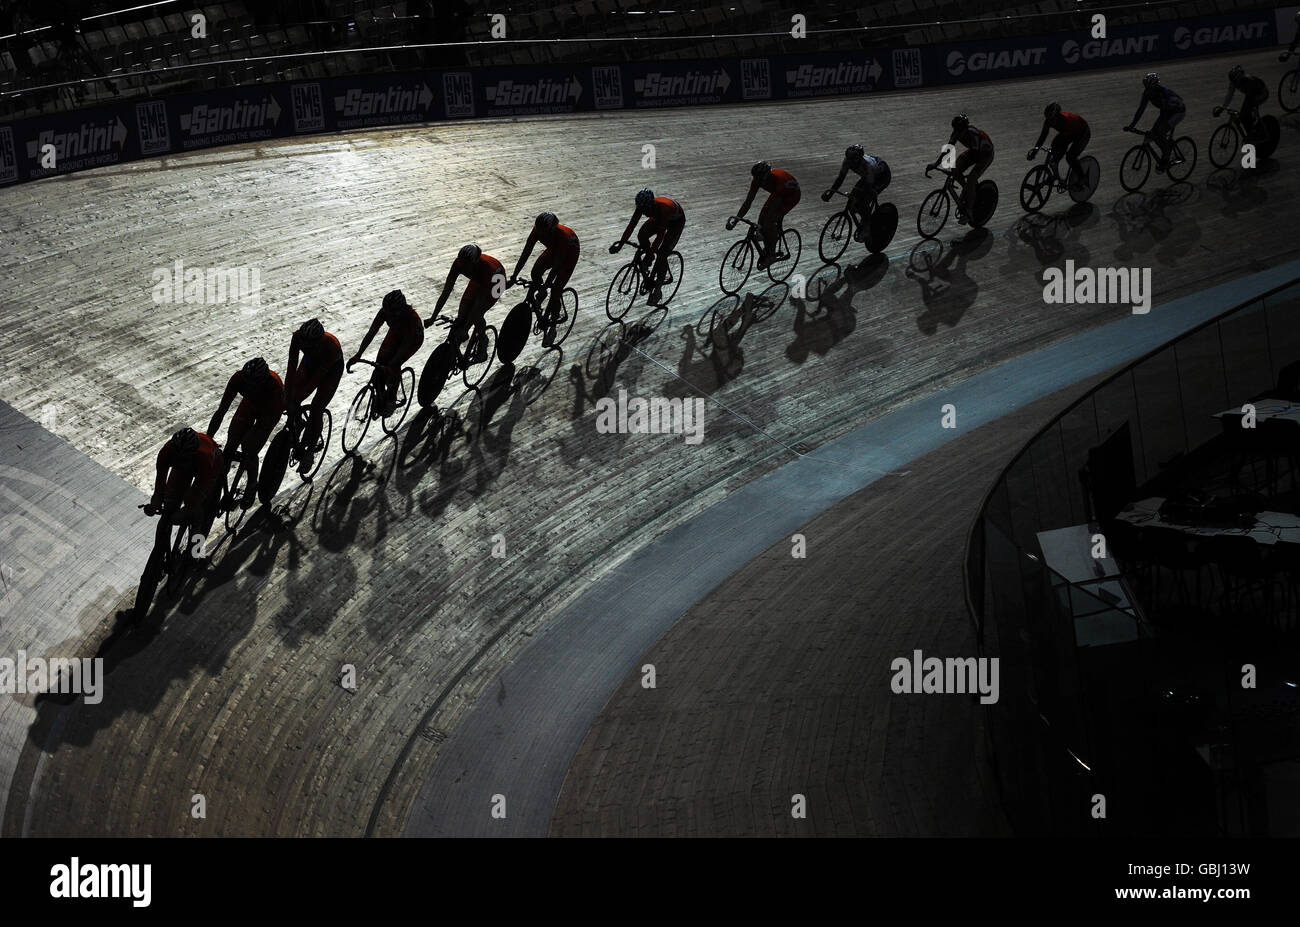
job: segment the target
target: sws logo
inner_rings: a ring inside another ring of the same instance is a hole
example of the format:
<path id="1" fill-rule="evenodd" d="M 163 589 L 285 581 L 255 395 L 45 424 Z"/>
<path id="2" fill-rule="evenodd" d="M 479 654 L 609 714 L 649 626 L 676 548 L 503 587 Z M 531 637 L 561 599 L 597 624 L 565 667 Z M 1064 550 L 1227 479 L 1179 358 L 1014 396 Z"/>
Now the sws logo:
<path id="1" fill-rule="evenodd" d="M 488 103 L 495 106 L 563 105 L 570 102 L 576 104 L 581 96 L 583 88 L 576 77 L 572 76 L 567 79 L 558 81 L 545 78 L 540 78 L 531 82 L 518 82 L 507 79 L 485 86 L 485 96 Z"/>
<path id="2" fill-rule="evenodd" d="M 10 183 L 17 181 L 17 159 L 13 140 L 12 129 L 4 125 L 0 130 L 0 183 Z"/>
<path id="3" fill-rule="evenodd" d="M 180 125 L 183 132 L 192 137 L 230 131 L 273 127 L 277 124 L 282 110 L 273 95 L 268 94 L 264 102 L 249 103 L 241 100 L 226 106 L 214 106 L 206 104 L 197 104 L 189 112 L 180 114 Z"/>
<path id="4" fill-rule="evenodd" d="M 72 132 L 60 133 L 49 130 L 42 131 L 36 140 L 29 140 L 27 144 L 27 156 L 34 160 L 39 158 L 45 145 L 54 145 L 57 160 L 61 162 L 68 159 L 110 152 L 115 146 L 120 152 L 128 133 L 127 126 L 115 115 L 111 120 L 99 123 L 85 122 Z"/>
<path id="5" fill-rule="evenodd" d="M 144 156 L 168 151 L 171 146 L 166 107 L 162 101 L 150 101 L 136 105 L 136 117 L 140 140 L 140 151 Z"/>
<path id="6" fill-rule="evenodd" d="M 295 131 L 319 131 L 325 127 L 321 88 L 319 83 L 291 85 L 290 91 Z"/>
<path id="7" fill-rule="evenodd" d="M 766 58 L 742 60 L 741 65 L 742 98 L 746 100 L 771 99 L 770 61 Z"/>
<path id="8" fill-rule="evenodd" d="M 864 62 L 842 61 L 835 65 L 827 66 L 802 65 L 796 70 L 786 72 L 787 85 L 792 89 L 798 90 L 857 85 L 865 84 L 874 87 L 884 69 L 874 58 Z"/>
<path id="9" fill-rule="evenodd" d="M 1226 43 L 1250 41 L 1265 37 L 1266 22 L 1261 21 L 1237 26 L 1205 27 L 1194 30 L 1180 26 L 1175 32 L 1173 42 L 1178 49 L 1186 50 L 1194 46 L 1214 45 Z"/>
<path id="10" fill-rule="evenodd" d="M 380 91 L 365 91 L 358 88 L 349 89 L 344 95 L 333 98 L 336 113 L 342 118 L 406 112 L 427 112 L 433 102 L 433 91 L 421 80 L 417 83 L 402 85 L 392 85 Z"/>
<path id="11" fill-rule="evenodd" d="M 957 49 L 951 52 L 946 61 L 947 71 L 953 76 L 959 76 L 966 72 L 982 72 L 1006 70 L 1043 65 L 1047 49 L 1043 47 L 1032 48 L 992 52 L 973 52 L 967 55 Z"/>
<path id="12" fill-rule="evenodd" d="M 646 98 L 677 96 L 687 96 L 725 94 L 731 83 L 730 77 L 725 70 L 719 68 L 715 73 L 689 71 L 682 75 L 673 76 L 652 72 L 633 82 L 637 93 Z"/>
<path id="13" fill-rule="evenodd" d="M 592 67 L 593 91 L 595 107 L 599 109 L 614 108 L 622 108 L 623 104 L 621 70 L 618 66 Z"/>
<path id="14" fill-rule="evenodd" d="M 894 85 L 898 88 L 916 87 L 922 85 L 922 66 L 920 50 L 915 48 L 893 50 L 893 61 Z"/>
<path id="15" fill-rule="evenodd" d="M 472 117 L 474 113 L 474 105 L 472 75 L 468 72 L 448 72 L 443 75 L 444 104 L 445 114 L 448 118 L 463 117 Z"/>
<path id="16" fill-rule="evenodd" d="M 1072 64 L 1082 60 L 1092 60 L 1111 57 L 1153 53 L 1157 48 L 1160 36 L 1156 35 L 1133 36 L 1135 37 L 1091 41 L 1081 44 L 1072 38 L 1062 44 L 1061 55 L 1064 61 Z"/>

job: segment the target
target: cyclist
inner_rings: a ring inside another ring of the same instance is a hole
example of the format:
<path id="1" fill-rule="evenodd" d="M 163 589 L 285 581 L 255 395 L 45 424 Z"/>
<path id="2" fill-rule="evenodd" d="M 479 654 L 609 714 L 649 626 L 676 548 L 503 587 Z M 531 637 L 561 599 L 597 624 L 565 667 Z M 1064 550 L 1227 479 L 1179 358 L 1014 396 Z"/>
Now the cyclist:
<path id="1" fill-rule="evenodd" d="M 665 196 L 657 196 L 647 187 L 636 193 L 634 213 L 619 241 L 610 246 L 610 254 L 617 253 L 629 238 L 639 218 L 643 215 L 647 217 L 638 234 L 638 242 L 647 254 L 647 261 L 652 254 L 656 258 L 651 275 L 653 279 L 650 301 L 657 304 L 661 297 L 661 284 L 667 268 L 668 255 L 674 250 L 684 228 L 685 220 L 684 209 L 674 200 Z M 643 274 L 648 268 L 642 267 Z"/>
<path id="2" fill-rule="evenodd" d="M 538 215 L 509 281 L 509 286 L 514 286 L 536 243 L 540 241 L 545 248 L 533 266 L 531 277 L 535 284 L 541 284 L 544 276 L 549 289 L 548 314 L 552 320 L 558 319 L 562 310 L 562 294 L 576 266 L 580 252 L 580 244 L 575 232 L 570 228 L 559 223 L 556 214 L 549 212 L 544 212 Z M 543 337 L 543 346 L 548 347 L 553 343 L 555 334 L 553 325 L 547 325 Z"/>
<path id="3" fill-rule="evenodd" d="M 1037 140 L 1027 155 L 1027 160 L 1033 160 L 1037 150 L 1041 148 L 1049 131 L 1055 129 L 1057 134 L 1051 146 L 1049 158 L 1058 162 L 1063 155 L 1071 172 L 1071 189 L 1079 189 L 1087 182 L 1078 158 L 1086 148 L 1090 140 L 1090 126 L 1080 115 L 1064 111 L 1059 103 L 1053 102 L 1045 106 L 1043 127 Z"/>
<path id="4" fill-rule="evenodd" d="M 1229 84 L 1227 94 L 1222 105 L 1214 108 L 1213 114 L 1217 117 L 1227 108 L 1238 91 L 1243 94 L 1243 102 L 1239 116 L 1242 127 L 1248 138 L 1253 138 L 1259 119 L 1260 106 L 1270 97 L 1268 87 L 1261 78 L 1247 73 L 1242 66 L 1236 65 L 1228 72 Z"/>
<path id="5" fill-rule="evenodd" d="M 1292 41 L 1286 53 L 1279 57 L 1279 61 L 1285 61 L 1290 55 L 1295 53 L 1298 45 L 1300 45 L 1300 10 L 1294 15 L 1295 28 L 1296 26 Z"/>
<path id="6" fill-rule="evenodd" d="M 258 455 L 284 410 L 285 398 L 284 387 L 280 377 L 269 367 L 263 358 L 258 357 L 250 360 L 231 376 L 218 406 L 212 417 L 207 430 L 208 435 L 218 435 L 222 421 L 236 394 L 242 397 L 231 421 L 225 446 L 227 450 L 238 451 L 242 456 L 248 471 L 248 480 L 240 506 L 246 509 L 251 506 L 258 480 Z M 228 475 L 231 460 L 227 460 L 224 473 Z"/>
<path id="7" fill-rule="evenodd" d="M 891 178 L 890 168 L 884 160 L 874 155 L 867 155 L 861 145 L 853 144 L 846 149 L 839 173 L 830 188 L 821 195 L 822 200 L 828 202 L 844 181 L 850 169 L 859 177 L 848 197 L 848 207 L 857 221 L 856 241 L 865 241 L 867 233 L 867 217 L 880 195 L 889 185 Z"/>
<path id="8" fill-rule="evenodd" d="M 1157 172 L 1163 172 L 1167 167 L 1172 139 L 1173 130 L 1185 115 L 1186 108 L 1182 99 L 1175 93 L 1162 85 L 1158 73 L 1150 72 L 1143 78 L 1144 90 L 1140 104 L 1127 128 L 1133 129 L 1149 104 L 1156 107 L 1159 114 L 1148 134 L 1155 138 L 1162 147 L 1162 161 L 1157 166 Z"/>
<path id="9" fill-rule="evenodd" d="M 480 363 L 486 360 L 485 315 L 498 300 L 506 287 L 506 279 L 502 263 L 494 257 L 482 252 L 478 245 L 470 243 L 462 247 L 451 267 L 432 315 L 423 322 L 426 328 L 434 323 L 451 294 L 458 276 L 465 276 L 468 282 L 459 304 L 457 317 L 452 324 L 452 343 L 459 353 L 462 370 L 471 363 Z M 468 335 L 468 328 L 472 324 L 476 333 L 476 348 L 472 357 L 467 358 L 459 350 Z"/>
<path id="10" fill-rule="evenodd" d="M 302 324 L 291 339 L 285 389 L 289 421 L 296 424 L 298 407 L 313 393 L 306 431 L 301 439 L 300 472 L 305 475 L 311 472 L 314 461 L 314 448 L 322 429 L 323 412 L 333 397 L 344 371 L 343 353 L 338 338 L 326 331 L 319 319 L 313 318 Z"/>
<path id="11" fill-rule="evenodd" d="M 206 536 L 214 519 L 222 487 L 225 464 L 221 450 L 208 435 L 199 433 L 187 426 L 176 431 L 161 448 L 156 459 L 156 475 L 153 494 L 143 510 L 148 517 L 161 516 L 155 535 L 155 552 L 167 550 L 170 542 L 170 528 L 179 523 L 192 535 Z M 134 621 L 142 618 L 152 601 L 160 575 L 146 568 L 130 618 Z M 206 561 L 199 559 L 198 564 L 205 565 Z"/>
<path id="12" fill-rule="evenodd" d="M 765 268 L 772 262 L 777 244 L 781 238 L 783 219 L 799 202 L 801 193 L 797 180 L 788 172 L 782 169 L 773 169 L 767 161 L 761 161 L 753 165 L 751 171 L 752 181 L 746 197 L 737 215 L 728 220 L 727 229 L 732 229 L 747 212 L 760 188 L 767 191 L 769 195 L 760 212 L 758 224 L 764 241 L 764 249 L 757 263 L 759 271 Z"/>
<path id="13" fill-rule="evenodd" d="M 388 330 L 376 356 L 375 374 L 381 387 L 380 401 L 372 406 L 372 418 L 391 415 L 396 407 L 398 388 L 404 363 L 418 351 L 424 341 L 424 324 L 417 311 L 410 306 L 401 290 L 393 290 L 386 294 L 381 306 L 356 353 L 346 362 L 348 373 L 366 351 L 382 325 L 387 324 Z"/>
<path id="14" fill-rule="evenodd" d="M 955 177 L 963 186 L 962 198 L 958 205 L 957 216 L 959 224 L 966 224 L 966 218 L 973 210 L 979 177 L 988 169 L 994 158 L 994 147 L 989 135 L 971 124 L 965 113 L 953 117 L 951 124 L 952 130 L 948 146 L 960 142 L 966 149 L 957 157 L 954 170 Z M 937 161 L 927 166 L 927 171 L 939 165 Z"/>

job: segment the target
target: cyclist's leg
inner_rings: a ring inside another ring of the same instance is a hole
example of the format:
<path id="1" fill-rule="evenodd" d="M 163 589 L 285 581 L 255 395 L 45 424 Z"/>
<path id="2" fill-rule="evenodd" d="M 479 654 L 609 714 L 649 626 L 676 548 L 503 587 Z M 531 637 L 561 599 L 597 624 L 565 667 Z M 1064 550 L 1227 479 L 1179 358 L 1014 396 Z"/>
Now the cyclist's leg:
<path id="1" fill-rule="evenodd" d="M 1080 158 L 1090 141 L 1090 128 L 1073 140 L 1066 150 L 1066 158 L 1070 168 L 1073 172 L 1077 182 L 1081 186 L 1086 185 L 1086 178 L 1081 163 Z"/>
<path id="2" fill-rule="evenodd" d="M 780 237 L 781 231 L 780 227 L 782 214 L 779 203 L 775 195 L 769 195 L 758 216 L 758 226 L 762 241 L 762 248 L 759 258 L 758 266 L 761 270 L 772 261 L 776 244 Z"/>
<path id="3" fill-rule="evenodd" d="M 536 287 L 542 287 L 551 288 L 553 284 L 555 261 L 552 251 L 548 248 L 539 256 L 532 269 L 531 278 Z M 552 302 L 547 300 L 547 294 L 536 288 L 533 292 L 537 294 L 534 305 L 541 315 L 542 306 L 547 306 L 547 314 L 551 318 L 555 317 L 549 312 Z M 542 319 L 543 325 L 550 320 L 544 316 Z"/>
<path id="4" fill-rule="evenodd" d="M 958 199 L 958 215 L 959 221 L 965 221 L 965 217 L 968 212 L 967 205 L 968 205 L 967 196 L 968 190 L 974 187 L 969 183 L 966 172 L 975 162 L 975 154 L 973 150 L 967 149 L 958 156 L 955 162 L 953 170 L 953 178 L 960 188 L 960 195 Z"/>
<path id="5" fill-rule="evenodd" d="M 646 277 L 659 273 L 657 263 L 652 273 L 651 263 L 654 259 L 657 246 L 664 238 L 664 230 L 648 219 L 642 225 L 638 233 L 638 242 L 642 249 L 640 271 Z"/>
<path id="6" fill-rule="evenodd" d="M 856 236 L 858 241 L 863 240 L 874 195 L 872 188 L 865 178 L 860 178 L 848 194 L 847 201 L 847 208 L 853 217 L 857 226 Z"/>
<path id="7" fill-rule="evenodd" d="M 654 275 L 657 286 L 662 286 L 668 266 L 668 257 L 675 248 L 684 228 L 684 220 L 667 227 L 659 237 Z"/>
<path id="8" fill-rule="evenodd" d="M 1063 156 L 1068 166 L 1073 167 L 1073 161 L 1068 158 L 1069 140 L 1058 132 L 1048 149 L 1047 158 L 1048 162 L 1056 173 L 1059 182 L 1064 183 L 1066 178 L 1061 169 L 1061 163 Z"/>
<path id="9" fill-rule="evenodd" d="M 398 355 L 403 343 L 402 333 L 390 325 L 376 356 L 376 363 L 372 373 L 372 379 L 376 386 L 379 400 L 378 407 L 386 412 L 395 395 L 402 359 Z"/>
<path id="10" fill-rule="evenodd" d="M 322 433 L 324 411 L 331 401 L 340 383 L 344 370 L 344 362 L 340 357 L 332 366 L 321 373 L 315 386 L 315 391 L 312 399 L 307 427 L 303 443 L 309 452 L 314 448 Z"/>

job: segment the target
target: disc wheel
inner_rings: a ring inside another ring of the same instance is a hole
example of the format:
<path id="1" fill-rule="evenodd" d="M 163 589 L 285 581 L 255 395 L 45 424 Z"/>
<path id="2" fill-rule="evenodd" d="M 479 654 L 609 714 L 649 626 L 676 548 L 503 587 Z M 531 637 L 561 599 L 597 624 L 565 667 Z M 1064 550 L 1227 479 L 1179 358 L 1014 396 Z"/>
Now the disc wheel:
<path id="1" fill-rule="evenodd" d="M 667 256 L 665 274 L 660 287 L 661 291 L 658 306 L 666 306 L 674 298 L 680 287 L 684 270 L 684 262 L 681 253 L 675 250 Z"/>
<path id="2" fill-rule="evenodd" d="M 835 264 L 846 250 L 855 230 L 855 222 L 849 210 L 845 209 L 834 214 L 828 219 L 821 232 L 818 244 L 819 255 L 825 264 Z"/>
<path id="3" fill-rule="evenodd" d="M 1071 182 L 1066 184 L 1071 199 L 1078 203 L 1087 202 L 1096 191 L 1100 178 L 1100 165 L 1096 158 L 1091 156 L 1086 156 L 1078 160 L 1084 176 L 1083 184 L 1076 190 Z"/>
<path id="4" fill-rule="evenodd" d="M 747 237 L 735 241 L 725 254 L 719 272 L 719 280 L 722 291 L 728 295 L 737 295 L 744 286 L 751 274 L 754 262 L 754 251 Z"/>
<path id="5" fill-rule="evenodd" d="M 431 408 L 448 380 L 455 362 L 455 349 L 449 344 L 445 342 L 434 349 L 424 366 L 419 380 L 417 400 L 422 408 Z"/>
<path id="6" fill-rule="evenodd" d="M 1238 135 L 1231 123 L 1223 123 L 1215 129 L 1211 136 L 1209 144 L 1208 155 L 1213 166 L 1218 169 L 1225 169 L 1232 163 L 1238 151 Z"/>
<path id="7" fill-rule="evenodd" d="M 917 224 L 918 232 L 923 239 L 932 239 L 938 236 L 948 219 L 951 206 L 946 190 L 941 188 L 933 191 L 924 199 L 918 212 Z"/>
<path id="8" fill-rule="evenodd" d="M 1036 213 L 1044 208 L 1050 197 L 1054 183 L 1053 171 L 1049 166 L 1040 164 L 1033 167 L 1026 174 L 1022 182 L 1019 195 L 1022 208 L 1028 213 Z"/>
<path id="9" fill-rule="evenodd" d="M 801 237 L 796 229 L 788 228 L 783 231 L 779 250 L 773 261 L 767 268 L 768 277 L 775 283 L 782 283 L 789 278 L 797 266 L 801 255 Z"/>
<path id="10" fill-rule="evenodd" d="M 561 299 L 561 315 L 559 319 L 554 321 L 554 338 L 551 346 L 557 346 L 562 344 L 566 341 L 574 326 L 578 310 L 578 297 L 576 291 L 572 288 L 564 288 Z"/>
<path id="11" fill-rule="evenodd" d="M 500 332 L 500 340 L 497 346 L 497 353 L 503 362 L 511 363 L 516 360 L 523 351 L 533 327 L 533 309 L 530 303 L 523 301 L 513 307 L 503 323 Z"/>
<path id="12" fill-rule="evenodd" d="M 976 190 L 975 213 L 971 218 L 971 226 L 977 228 L 983 228 L 991 218 L 996 210 L 998 199 L 998 189 L 996 183 L 991 180 L 981 180 Z"/>
<path id="13" fill-rule="evenodd" d="M 168 559 L 168 571 L 165 586 L 168 595 L 174 598 L 179 592 L 191 567 L 191 553 L 189 547 L 188 531 L 186 526 L 173 526 L 173 536 Z"/>
<path id="14" fill-rule="evenodd" d="M 892 203 L 879 204 L 869 217 L 869 227 L 865 245 L 870 253 L 877 254 L 884 250 L 892 241 L 897 229 L 898 221 L 898 212 L 896 206 Z"/>
<path id="15" fill-rule="evenodd" d="M 1141 144 L 1131 147 L 1121 162 L 1120 171 L 1120 179 L 1121 185 L 1125 191 L 1132 193 L 1138 192 L 1145 184 L 1150 174 L 1152 167 L 1152 157 L 1147 145 Z"/>
<path id="16" fill-rule="evenodd" d="M 289 430 L 286 426 L 272 440 L 262 463 L 259 474 L 258 499 L 263 504 L 268 504 L 278 492 L 287 469 L 291 450 L 292 440 Z"/>

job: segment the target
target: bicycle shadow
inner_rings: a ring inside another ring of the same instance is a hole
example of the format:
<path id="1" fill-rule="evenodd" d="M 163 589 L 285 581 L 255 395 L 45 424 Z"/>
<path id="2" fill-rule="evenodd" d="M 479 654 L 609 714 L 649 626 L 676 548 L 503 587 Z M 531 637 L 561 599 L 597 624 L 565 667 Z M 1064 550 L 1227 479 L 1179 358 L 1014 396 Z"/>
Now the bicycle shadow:
<path id="1" fill-rule="evenodd" d="M 1042 266 L 1054 265 L 1064 257 L 1069 243 L 1071 257 L 1080 265 L 1090 262 L 1090 253 L 1081 240 L 1081 230 L 1099 223 L 1099 211 L 1089 202 L 1075 203 L 1064 212 L 1055 214 L 1039 213 L 1027 214 L 1014 224 L 1009 230 L 1017 239 L 1031 248 L 1038 263 Z M 1008 269 L 1020 270 L 1019 265 L 1011 265 Z"/>
<path id="2" fill-rule="evenodd" d="M 1237 217 L 1264 206 L 1269 200 L 1268 188 L 1260 182 L 1278 171 L 1276 161 L 1271 160 L 1253 170 L 1231 167 L 1215 169 L 1205 181 L 1206 194 L 1216 196 L 1220 199 L 1219 214 L 1227 218 Z"/>
<path id="3" fill-rule="evenodd" d="M 1175 266 L 1202 236 L 1201 228 L 1191 208 L 1197 197 L 1197 189 L 1186 180 L 1159 189 L 1125 194 L 1113 203 L 1109 216 L 1116 224 L 1115 234 L 1120 241 L 1113 254 L 1119 262 L 1130 263 L 1140 256 L 1153 252 L 1155 259 L 1168 266 Z"/>
<path id="4" fill-rule="evenodd" d="M 825 356 L 831 349 L 849 336 L 857 328 L 857 314 L 851 303 L 860 290 L 853 285 L 848 274 L 835 265 L 824 265 L 809 282 L 803 298 L 790 297 L 796 311 L 790 327 L 795 337 L 785 346 L 784 355 L 792 364 L 801 365 L 812 355 Z"/>
<path id="5" fill-rule="evenodd" d="M 940 326 L 955 327 L 975 301 L 981 288 L 966 270 L 969 262 L 984 258 L 992 250 L 993 236 L 986 228 L 970 230 L 965 237 L 947 244 L 934 240 L 917 242 L 909 255 L 905 276 L 917 281 L 925 310 L 917 317 L 918 329 L 926 336 L 935 334 Z"/>

